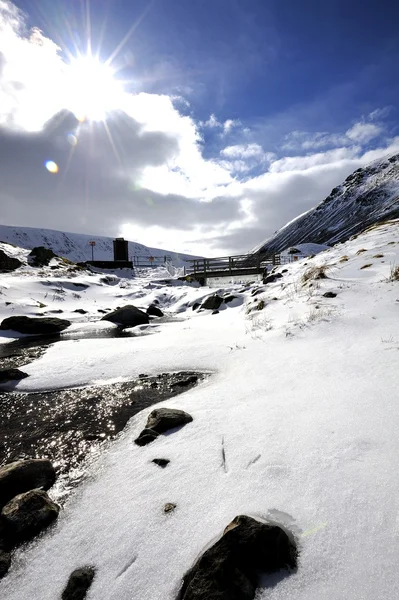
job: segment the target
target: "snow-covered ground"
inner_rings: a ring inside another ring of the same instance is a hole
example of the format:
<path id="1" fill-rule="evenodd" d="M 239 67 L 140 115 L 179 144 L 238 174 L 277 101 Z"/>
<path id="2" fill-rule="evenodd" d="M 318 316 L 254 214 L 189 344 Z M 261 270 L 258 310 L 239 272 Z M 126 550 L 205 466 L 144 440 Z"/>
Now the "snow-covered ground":
<path id="1" fill-rule="evenodd" d="M 22 369 L 31 375 L 17 384 L 17 390 L 37 390 L 127 379 L 139 374 L 188 369 L 212 372 L 210 377 L 195 388 L 163 404 L 187 410 L 195 419 L 189 425 L 140 449 L 132 442 L 144 425 L 148 411 L 134 417 L 93 468 L 91 477 L 72 495 L 54 529 L 18 553 L 8 576 L 0 582 L 0 595 L 7 600 L 52 600 L 59 597 L 72 569 L 89 563 L 98 569 L 88 600 L 175 600 L 181 578 L 198 556 L 238 513 L 273 519 L 292 530 L 300 547 L 299 571 L 270 587 L 258 590 L 257 600 L 343 600 L 384 600 L 399 597 L 399 478 L 397 466 L 399 455 L 398 419 L 399 281 L 390 281 L 391 272 L 399 262 L 399 220 L 380 226 L 314 257 L 279 268 L 285 276 L 267 285 L 228 288 L 237 298 L 218 313 L 192 311 L 192 304 L 218 290 L 165 282 L 165 273 L 154 271 L 136 279 L 115 278 L 113 284 L 101 282 L 102 275 L 77 274 L 75 279 L 46 270 L 44 277 L 25 267 L 13 274 L 1 276 L 1 317 L 60 309 L 75 322 L 71 329 L 101 326 L 97 310 L 130 303 L 145 308 L 156 299 L 170 319 L 151 322 L 146 335 L 133 338 L 68 340 L 54 345 L 38 360 Z M 150 462 L 155 457 L 172 460 L 165 470 Z M 178 505 L 174 512 L 165 516 L 162 508 L 167 501 Z M 76 307 L 89 310 L 84 316 L 72 312 Z M 338 294 L 333 298 L 323 297 L 325 291 Z M 328 278 L 314 278 L 323 270 Z M 80 290 L 72 282 L 90 286 Z"/>

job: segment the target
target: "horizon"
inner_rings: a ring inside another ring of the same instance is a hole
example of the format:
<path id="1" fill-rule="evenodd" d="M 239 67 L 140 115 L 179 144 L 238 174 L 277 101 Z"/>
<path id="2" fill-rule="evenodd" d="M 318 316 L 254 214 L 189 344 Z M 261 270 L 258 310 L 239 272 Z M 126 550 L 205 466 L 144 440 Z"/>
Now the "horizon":
<path id="1" fill-rule="evenodd" d="M 382 156 L 399 152 L 397 107 L 399 84 L 392 76 L 399 54 L 399 40 L 395 29 L 399 8 L 394 2 L 367 0 L 361 4 L 339 0 L 326 7 L 313 0 L 286 3 L 236 0 L 188 4 L 182 0 L 170 0 L 166 7 L 160 0 L 131 2 L 120 0 L 92 2 L 6 0 L 0 3 L 0 161 L 2 224 L 14 227 L 30 227 L 110 238 L 118 236 L 151 247 L 195 255 L 239 254 L 258 245 L 280 228 L 318 204 L 353 171 Z"/>

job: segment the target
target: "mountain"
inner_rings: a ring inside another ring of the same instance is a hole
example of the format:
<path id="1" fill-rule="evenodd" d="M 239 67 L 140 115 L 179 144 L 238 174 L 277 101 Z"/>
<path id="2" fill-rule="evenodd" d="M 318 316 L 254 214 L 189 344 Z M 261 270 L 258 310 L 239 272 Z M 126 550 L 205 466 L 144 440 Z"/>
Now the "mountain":
<path id="1" fill-rule="evenodd" d="M 252 252 L 280 252 L 291 246 L 297 245 L 301 243 L 314 243 L 332 245 L 336 243 L 348 240 L 351 236 L 362 232 L 369 226 L 378 222 L 399 217 L 399 153 L 373 162 L 364 168 L 360 168 L 346 178 L 342 184 L 332 190 L 329 196 L 317 206 L 288 223 L 275 234 L 253 249 Z"/>
<path id="2" fill-rule="evenodd" d="M 37 246 L 44 246 L 51 249 L 58 255 L 76 262 L 91 260 L 91 250 L 90 241 L 95 241 L 94 254 L 94 260 L 113 260 L 113 237 L 92 236 L 83 234 L 67 233 L 54 230 L 24 227 L 17 227 L 0 225 L 0 241 L 7 242 L 26 249 L 30 249 Z M 129 251 L 129 258 L 137 257 L 146 260 L 151 256 L 156 257 L 155 264 L 162 263 L 165 255 L 170 258 L 172 264 L 177 267 L 183 266 L 186 259 L 197 258 L 184 254 L 180 254 L 166 250 L 148 247 L 138 243 L 129 241 L 128 245 Z"/>

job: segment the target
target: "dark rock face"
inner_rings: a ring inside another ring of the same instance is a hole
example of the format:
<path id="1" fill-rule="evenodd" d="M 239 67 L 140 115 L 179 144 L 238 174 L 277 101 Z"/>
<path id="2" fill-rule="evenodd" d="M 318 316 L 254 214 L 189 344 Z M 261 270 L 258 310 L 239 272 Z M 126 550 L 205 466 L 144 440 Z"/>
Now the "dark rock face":
<path id="1" fill-rule="evenodd" d="M 192 309 L 193 311 L 197 309 L 201 306 L 200 303 L 196 302 L 192 305 Z"/>
<path id="2" fill-rule="evenodd" d="M 189 414 L 182 410 L 165 408 L 160 408 L 152 411 L 149 416 L 147 421 L 146 428 L 151 429 L 159 434 L 163 433 L 173 428 L 184 425 L 192 421 L 194 419 Z"/>
<path id="3" fill-rule="evenodd" d="M 232 302 L 233 300 L 237 298 L 238 297 L 233 295 L 229 295 L 225 297 L 224 298 L 223 300 L 225 304 Z"/>
<path id="4" fill-rule="evenodd" d="M 221 297 L 216 294 L 213 295 L 208 297 L 202 302 L 201 308 L 214 311 L 214 310 L 218 310 L 224 300 Z"/>
<path id="5" fill-rule="evenodd" d="M 62 600 L 83 600 L 86 596 L 87 592 L 91 585 L 95 575 L 95 569 L 92 567 L 84 567 L 74 570 L 70 576 L 67 585 L 62 594 Z"/>
<path id="6" fill-rule="evenodd" d="M 28 460 L 19 460 L 5 465 L 0 468 L 0 508 L 6 505 L 11 499 L 20 494 L 36 488 L 41 488 L 48 490 L 54 483 L 56 479 L 56 473 L 54 468 L 50 461 L 46 459 L 30 459 Z"/>
<path id="7" fill-rule="evenodd" d="M 285 568 L 296 569 L 297 551 L 293 543 L 285 532 L 278 526 L 261 523 L 250 517 L 243 515 L 237 517 L 227 526 L 221 539 L 203 554 L 194 566 L 185 576 L 178 600 L 253 600 L 258 583 L 258 574 L 263 573 L 272 573 Z"/>
<path id="8" fill-rule="evenodd" d="M 19 268 L 22 264 L 22 262 L 15 258 L 11 257 L 8 256 L 4 251 L 0 249 L 0 271 L 13 271 Z"/>
<path id="9" fill-rule="evenodd" d="M 144 446 L 150 443 L 156 439 L 159 435 L 158 433 L 151 429 L 147 428 L 145 428 L 135 440 L 135 444 L 140 446 Z"/>
<path id="10" fill-rule="evenodd" d="M 147 312 L 147 315 L 151 316 L 160 317 L 164 316 L 164 314 L 161 309 L 153 305 L 152 305 L 150 306 L 149 306 L 146 312 Z"/>
<path id="11" fill-rule="evenodd" d="M 43 335 L 59 333 L 68 327 L 72 323 L 65 319 L 61 319 L 52 317 L 34 318 L 23 316 L 12 316 L 14 317 L 9 317 L 3 320 L 0 326 L 0 330 L 11 330 L 26 334 L 30 334 Z"/>
<path id="12" fill-rule="evenodd" d="M 28 377 L 28 374 L 23 372 L 18 369 L 14 368 L 10 368 L 8 369 L 0 369 L 0 383 L 3 383 L 9 381 L 16 380 L 20 380 L 25 378 Z"/>
<path id="13" fill-rule="evenodd" d="M 157 459 L 153 459 L 152 462 L 162 468 L 166 468 L 166 467 L 170 462 L 170 460 L 168 459 L 156 458 Z"/>
<path id="14" fill-rule="evenodd" d="M 323 297 L 328 298 L 334 298 L 338 295 L 336 293 L 329 291 L 330 292 L 325 292 L 323 295 Z"/>
<path id="15" fill-rule="evenodd" d="M 28 262 L 33 266 L 39 267 L 48 265 L 52 258 L 56 258 L 58 256 L 50 249 L 43 247 L 45 246 L 40 246 L 32 249 L 32 250 L 28 256 Z"/>
<path id="16" fill-rule="evenodd" d="M 10 567 L 11 563 L 11 553 L 0 548 L 0 579 L 4 577 L 8 571 Z"/>
<path id="17" fill-rule="evenodd" d="M 45 491 L 35 489 L 30 491 L 17 495 L 4 506 L 1 513 L 9 536 L 15 545 L 31 539 L 54 521 L 58 516 L 60 507 L 51 500 Z"/>
<path id="18" fill-rule="evenodd" d="M 132 305 L 127 305 L 109 313 L 105 315 L 102 319 L 120 325 L 124 327 L 132 327 L 149 323 L 149 316 L 145 313 L 136 307 Z"/>

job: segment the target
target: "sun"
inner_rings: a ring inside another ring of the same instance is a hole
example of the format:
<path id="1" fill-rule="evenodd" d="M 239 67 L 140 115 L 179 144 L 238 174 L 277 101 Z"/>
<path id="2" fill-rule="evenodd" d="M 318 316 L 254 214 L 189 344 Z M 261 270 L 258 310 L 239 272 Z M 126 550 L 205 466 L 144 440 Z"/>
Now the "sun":
<path id="1" fill-rule="evenodd" d="M 75 115 L 79 121 L 105 121 L 111 112 L 123 108 L 125 93 L 122 82 L 118 81 L 115 75 L 115 71 L 107 63 L 103 63 L 97 58 L 90 55 L 73 58 L 67 67 L 66 90 L 68 107 Z"/>

